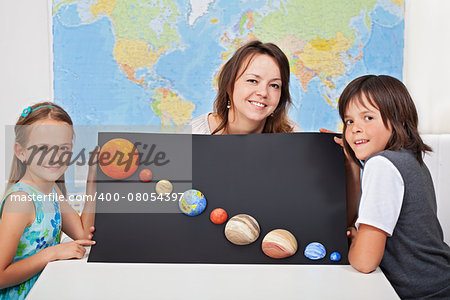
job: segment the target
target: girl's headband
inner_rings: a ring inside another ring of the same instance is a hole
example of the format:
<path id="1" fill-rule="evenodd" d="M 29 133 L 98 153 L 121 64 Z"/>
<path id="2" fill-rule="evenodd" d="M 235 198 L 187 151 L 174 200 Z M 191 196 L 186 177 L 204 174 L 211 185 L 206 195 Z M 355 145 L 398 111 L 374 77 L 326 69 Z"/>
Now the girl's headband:
<path id="1" fill-rule="evenodd" d="M 21 115 L 24 119 L 26 117 L 31 113 L 41 108 L 48 107 L 56 107 L 52 105 L 41 105 L 43 106 L 39 106 L 33 109 L 31 109 L 31 106 L 28 107 L 24 109 Z"/>

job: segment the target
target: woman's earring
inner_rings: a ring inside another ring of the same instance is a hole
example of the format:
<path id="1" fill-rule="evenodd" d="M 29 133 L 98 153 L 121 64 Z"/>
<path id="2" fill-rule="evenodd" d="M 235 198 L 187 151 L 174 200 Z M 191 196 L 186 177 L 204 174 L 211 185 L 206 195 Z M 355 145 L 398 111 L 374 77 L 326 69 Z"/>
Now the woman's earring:
<path id="1" fill-rule="evenodd" d="M 271 112 L 270 117 L 273 117 L 274 115 L 274 113 L 272 113 Z"/>
<path id="2" fill-rule="evenodd" d="M 231 102 L 232 101 L 228 100 L 227 105 L 227 109 L 230 109 L 231 107 Z"/>

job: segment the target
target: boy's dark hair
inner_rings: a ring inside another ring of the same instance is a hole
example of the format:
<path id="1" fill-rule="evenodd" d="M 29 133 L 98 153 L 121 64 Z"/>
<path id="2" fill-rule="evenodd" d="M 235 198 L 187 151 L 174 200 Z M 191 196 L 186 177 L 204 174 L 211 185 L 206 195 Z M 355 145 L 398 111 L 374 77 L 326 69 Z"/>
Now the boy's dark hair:
<path id="1" fill-rule="evenodd" d="M 366 98 L 371 105 L 379 109 L 385 127 L 388 128 L 388 123 L 390 123 L 392 130 L 392 134 L 386 146 L 385 150 L 398 150 L 402 148 L 410 150 L 414 152 L 420 164 L 423 164 L 423 155 L 428 151 L 432 151 L 431 147 L 425 144 L 421 138 L 418 131 L 418 115 L 413 101 L 405 85 L 400 81 L 393 77 L 385 75 L 366 75 L 355 79 L 346 86 L 339 99 L 339 114 L 344 123 L 343 135 L 344 147 L 350 157 L 359 164 L 359 161 L 345 138 L 346 124 L 344 118 L 345 111 L 351 102 L 356 101 L 363 105 L 362 95 Z"/>

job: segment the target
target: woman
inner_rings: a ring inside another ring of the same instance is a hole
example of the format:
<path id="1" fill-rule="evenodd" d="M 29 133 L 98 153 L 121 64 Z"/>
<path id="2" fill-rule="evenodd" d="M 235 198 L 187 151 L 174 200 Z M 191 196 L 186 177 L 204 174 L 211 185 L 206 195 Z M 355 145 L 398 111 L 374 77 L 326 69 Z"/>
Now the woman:
<path id="1" fill-rule="evenodd" d="M 289 80 L 290 72 L 288 59 L 279 47 L 271 43 L 263 43 L 259 41 L 252 41 L 238 49 L 231 59 L 225 64 L 220 72 L 218 80 L 218 93 L 214 103 L 214 112 L 202 115 L 191 122 L 193 134 L 237 134 L 297 132 L 301 130 L 300 126 L 288 118 L 287 113 L 291 100 L 289 92 Z"/>
<path id="2" fill-rule="evenodd" d="M 262 43 L 258 41 L 252 41 L 238 49 L 231 59 L 225 64 L 220 72 L 218 80 L 218 92 L 214 104 L 214 112 L 202 115 L 195 119 L 191 123 L 193 134 L 239 134 L 300 132 L 301 128 L 296 122 L 288 118 L 287 112 L 291 102 L 289 90 L 289 81 L 290 71 L 288 59 L 279 47 L 271 43 Z M 359 166 L 354 163 L 346 157 L 345 162 L 347 198 L 347 225 L 351 227 L 355 223 L 359 196 Z M 335 137 L 335 141 L 342 146 L 342 140 Z M 332 132 L 321 128 L 320 132 Z"/>

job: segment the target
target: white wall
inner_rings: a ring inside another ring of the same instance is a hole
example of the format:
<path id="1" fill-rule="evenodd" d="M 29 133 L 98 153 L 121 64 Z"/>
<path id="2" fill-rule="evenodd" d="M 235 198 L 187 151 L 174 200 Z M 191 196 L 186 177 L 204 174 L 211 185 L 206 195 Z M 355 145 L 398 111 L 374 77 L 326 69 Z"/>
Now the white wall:
<path id="1" fill-rule="evenodd" d="M 404 74 L 403 81 L 408 88 L 416 104 L 419 114 L 419 128 L 421 133 L 432 133 L 437 134 L 450 133 L 450 121 L 448 120 L 450 112 L 450 94 L 448 90 L 450 86 L 450 19 L 447 14 L 450 10 L 450 0 L 407 0 L 405 7 L 405 40 L 404 63 Z"/>
<path id="2" fill-rule="evenodd" d="M 450 246 L 450 200 L 449 202 L 450 188 L 449 182 L 450 174 L 450 134 L 441 134 L 439 135 L 422 135 L 425 142 L 433 148 L 434 152 L 427 154 L 424 159 L 431 173 L 433 179 L 437 201 L 437 215 L 444 233 L 444 240 Z"/>
<path id="3" fill-rule="evenodd" d="M 0 7 L 0 99 L 1 103 L 0 114 L 0 172 L 1 194 L 4 189 L 5 173 L 9 173 L 10 166 L 5 166 L 5 125 L 14 125 L 24 108 L 34 103 L 51 99 L 52 95 L 50 52 L 49 29 L 49 16 L 47 0 L 0 0 Z M 8 150 L 8 155 L 13 150 Z"/>

